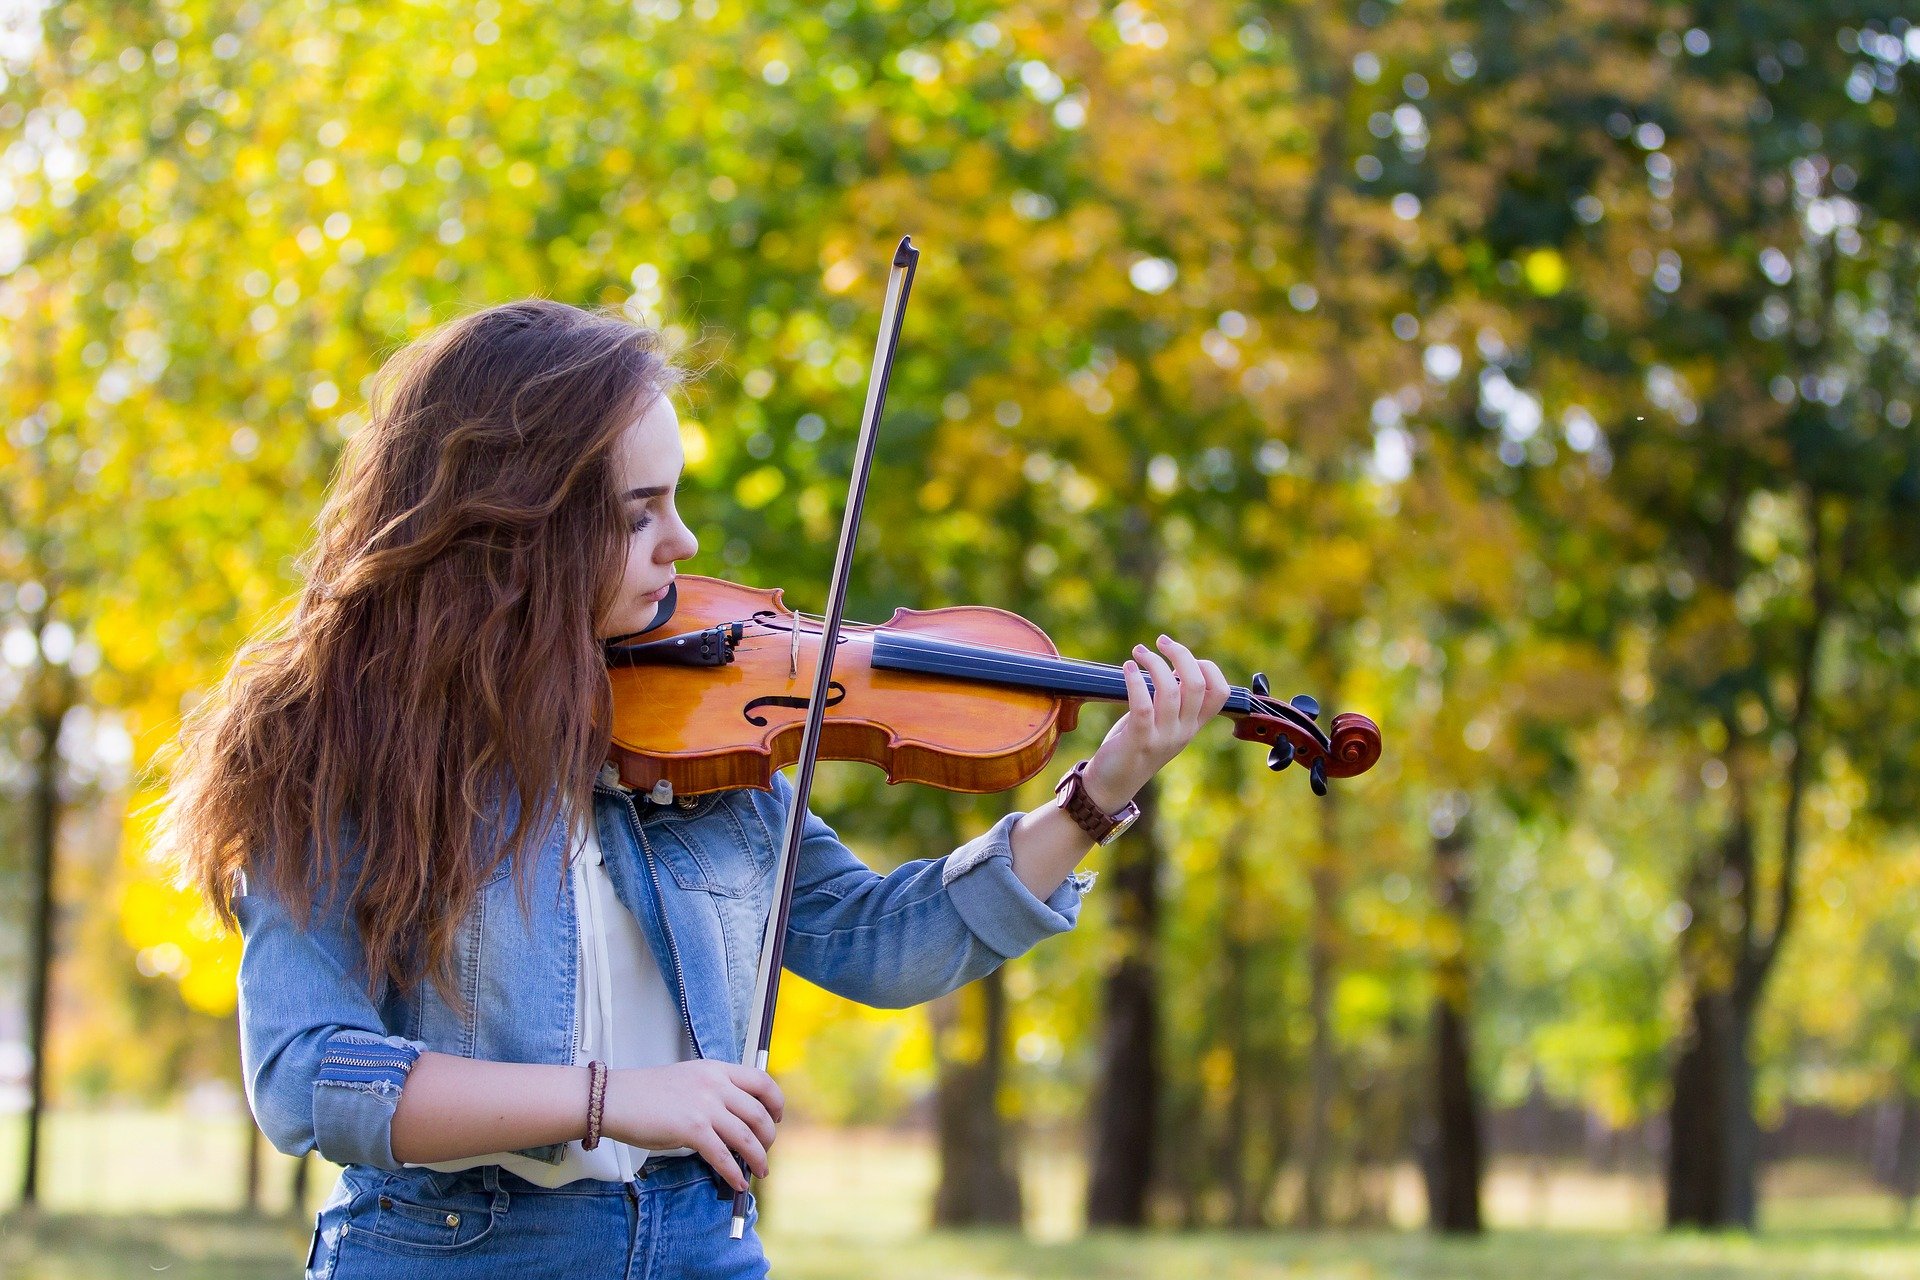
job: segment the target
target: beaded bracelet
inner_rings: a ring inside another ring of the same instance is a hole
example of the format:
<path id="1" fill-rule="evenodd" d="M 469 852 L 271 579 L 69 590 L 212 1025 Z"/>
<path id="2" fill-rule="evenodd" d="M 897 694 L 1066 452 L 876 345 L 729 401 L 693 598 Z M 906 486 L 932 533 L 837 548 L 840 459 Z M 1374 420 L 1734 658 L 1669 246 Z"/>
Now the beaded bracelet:
<path id="1" fill-rule="evenodd" d="M 593 1151 L 599 1144 L 607 1079 L 607 1068 L 605 1063 L 594 1059 L 587 1064 L 589 1073 L 589 1096 L 586 1135 L 582 1142 L 583 1150 Z"/>

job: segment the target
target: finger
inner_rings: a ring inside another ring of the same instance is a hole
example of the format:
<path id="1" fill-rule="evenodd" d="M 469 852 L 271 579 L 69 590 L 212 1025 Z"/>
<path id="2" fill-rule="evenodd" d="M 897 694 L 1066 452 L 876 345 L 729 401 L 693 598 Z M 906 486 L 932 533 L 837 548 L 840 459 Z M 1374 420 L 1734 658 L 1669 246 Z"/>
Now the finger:
<path id="1" fill-rule="evenodd" d="M 747 1182 L 733 1154 L 715 1130 L 709 1126 L 697 1131 L 690 1144 L 723 1179 L 736 1191 L 747 1190 Z"/>
<path id="2" fill-rule="evenodd" d="M 766 1108 L 776 1122 L 783 1118 L 784 1102 L 783 1092 L 771 1076 L 765 1072 L 734 1064 L 728 1075 L 732 1083 L 758 1099 Z"/>
<path id="3" fill-rule="evenodd" d="M 1138 715 L 1140 723 L 1151 724 L 1153 716 L 1151 697 L 1145 676 L 1138 663 L 1130 659 L 1123 664 L 1122 670 L 1128 697 L 1128 711 Z"/>
<path id="4" fill-rule="evenodd" d="M 727 1104 L 729 1111 L 746 1123 L 764 1147 L 770 1147 L 775 1140 L 776 1126 L 772 1115 L 760 1099 L 744 1091 L 736 1090 L 728 1097 Z"/>
<path id="5" fill-rule="evenodd" d="M 767 1176 L 769 1169 L 765 1148 L 749 1126 L 737 1116 L 728 1111 L 715 1117 L 714 1127 L 726 1146 L 744 1158 L 748 1168 L 756 1175 L 763 1178 Z"/>
<path id="6" fill-rule="evenodd" d="M 1196 729 L 1206 696 L 1205 675 L 1189 649 L 1169 636 L 1163 634 L 1159 638 L 1159 643 L 1173 665 L 1180 680 L 1179 713 L 1183 726 L 1190 730 Z"/>
<path id="7" fill-rule="evenodd" d="M 1154 683 L 1152 722 L 1156 727 L 1170 727 L 1177 719 L 1179 695 L 1175 673 L 1165 659 L 1145 646 L 1136 646 L 1136 655 Z"/>
<path id="8" fill-rule="evenodd" d="M 1220 712 L 1231 695 L 1231 686 L 1218 664 L 1210 660 L 1203 659 L 1199 661 L 1204 675 L 1207 693 L 1204 710 L 1209 719 Z"/>

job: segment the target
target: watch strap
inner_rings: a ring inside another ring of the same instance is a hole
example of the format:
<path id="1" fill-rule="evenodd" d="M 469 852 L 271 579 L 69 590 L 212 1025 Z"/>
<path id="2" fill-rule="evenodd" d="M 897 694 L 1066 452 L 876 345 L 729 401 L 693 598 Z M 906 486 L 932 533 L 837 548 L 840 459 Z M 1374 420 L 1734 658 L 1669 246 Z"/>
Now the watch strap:
<path id="1" fill-rule="evenodd" d="M 1131 800 L 1118 811 L 1110 814 L 1101 809 L 1088 794 L 1084 782 L 1084 771 L 1089 761 L 1083 758 L 1056 784 L 1055 793 L 1060 799 L 1061 806 L 1092 839 L 1097 844 L 1105 843 L 1119 829 L 1139 814 L 1138 804 Z"/>

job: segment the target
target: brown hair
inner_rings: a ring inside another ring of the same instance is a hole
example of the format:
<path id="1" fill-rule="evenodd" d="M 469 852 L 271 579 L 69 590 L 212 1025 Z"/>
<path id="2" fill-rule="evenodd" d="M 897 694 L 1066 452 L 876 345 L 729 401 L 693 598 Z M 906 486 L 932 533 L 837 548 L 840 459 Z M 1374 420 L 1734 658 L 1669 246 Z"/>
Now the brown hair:
<path id="1" fill-rule="evenodd" d="M 682 376 L 662 354 L 660 336 L 607 307 L 589 310 L 534 297 L 455 317 L 398 351 L 375 376 L 369 423 L 349 441 L 320 516 L 317 540 L 295 563 L 306 579 L 294 614 L 241 647 L 220 689 L 186 717 L 158 837 L 229 927 L 237 924 L 229 899 L 243 870 L 251 893 L 269 887 L 304 922 L 322 893 L 332 900 L 349 857 L 340 840 L 343 821 L 357 832 L 350 913 L 364 950 L 370 995 L 386 980 L 408 991 L 425 976 L 454 1005 L 453 933 L 502 859 L 512 857 L 524 904 L 528 857 L 567 803 L 584 812 L 609 746 L 612 704 L 596 623 L 614 603 L 629 539 L 613 456 L 624 428 Z M 475 830 L 510 796 L 518 799 L 517 821 L 502 844 Z"/>

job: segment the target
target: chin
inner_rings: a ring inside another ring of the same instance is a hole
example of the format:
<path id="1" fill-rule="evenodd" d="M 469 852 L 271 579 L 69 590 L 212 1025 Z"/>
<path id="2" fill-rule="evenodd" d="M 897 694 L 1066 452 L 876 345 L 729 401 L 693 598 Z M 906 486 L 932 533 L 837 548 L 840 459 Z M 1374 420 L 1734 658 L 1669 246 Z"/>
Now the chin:
<path id="1" fill-rule="evenodd" d="M 629 613 L 618 616 L 606 625 L 606 631 L 600 638 L 604 641 L 642 631 L 653 623 L 658 613 L 659 602 L 638 605 Z"/>
<path id="2" fill-rule="evenodd" d="M 631 615 L 631 623 L 623 629 L 628 632 L 641 630 L 651 625 L 658 616 L 660 608 L 664 601 L 639 603 Z"/>

